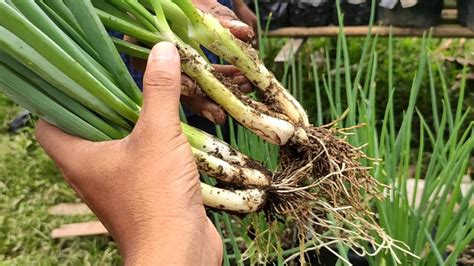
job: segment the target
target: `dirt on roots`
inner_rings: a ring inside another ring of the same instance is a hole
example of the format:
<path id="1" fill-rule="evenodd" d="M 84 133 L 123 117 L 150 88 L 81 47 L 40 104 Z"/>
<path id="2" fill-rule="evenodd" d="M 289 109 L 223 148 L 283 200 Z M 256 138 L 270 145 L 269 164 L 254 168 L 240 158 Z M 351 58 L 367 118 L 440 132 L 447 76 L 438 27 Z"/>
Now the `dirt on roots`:
<path id="1" fill-rule="evenodd" d="M 375 198 L 382 200 L 384 186 L 372 177 L 369 172 L 370 168 L 363 167 L 359 161 L 364 158 L 368 159 L 361 149 L 351 145 L 339 136 L 345 129 L 337 130 L 329 125 L 322 127 L 313 127 L 305 128 L 309 141 L 303 142 L 295 139 L 281 149 L 280 159 L 281 171 L 273 176 L 272 184 L 265 209 L 270 219 L 289 218 L 293 221 L 301 236 L 299 241 L 316 241 L 315 245 L 326 248 L 338 242 L 348 246 L 361 256 L 373 254 L 382 250 L 392 252 L 396 249 L 408 252 L 404 244 L 393 240 L 378 224 L 369 204 Z"/>

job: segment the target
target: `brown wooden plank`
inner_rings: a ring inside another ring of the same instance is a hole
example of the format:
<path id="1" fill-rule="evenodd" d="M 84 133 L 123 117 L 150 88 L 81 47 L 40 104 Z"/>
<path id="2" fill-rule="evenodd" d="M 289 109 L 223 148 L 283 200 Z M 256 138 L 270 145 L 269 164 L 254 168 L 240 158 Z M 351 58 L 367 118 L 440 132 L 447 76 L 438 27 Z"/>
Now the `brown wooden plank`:
<path id="1" fill-rule="evenodd" d="M 48 210 L 48 213 L 52 215 L 63 216 L 81 215 L 85 215 L 92 214 L 92 212 L 88 207 L 86 204 L 80 203 L 61 203 L 59 204 L 54 206 Z"/>
<path id="2" fill-rule="evenodd" d="M 455 21 L 457 20 L 458 10 L 456 9 L 444 9 L 442 10 L 442 14 L 441 16 L 443 21 Z"/>
<path id="3" fill-rule="evenodd" d="M 51 234 L 53 239 L 62 238 L 73 237 L 84 236 L 99 235 L 108 234 L 107 230 L 100 221 L 92 221 L 90 222 L 78 223 L 68 224 L 64 225 L 59 228 L 53 230 Z"/>
<path id="4" fill-rule="evenodd" d="M 276 57 L 275 56 L 274 62 L 278 63 L 282 63 L 287 62 L 291 60 L 296 55 L 303 45 L 306 39 L 302 38 L 290 38 L 286 43 L 280 50 Z"/>
<path id="5" fill-rule="evenodd" d="M 326 27 L 288 27 L 270 31 L 268 35 L 270 37 L 291 37 L 295 38 L 314 37 L 322 37 L 337 36 L 339 32 L 339 26 L 328 26 Z M 442 25 L 432 28 L 432 36 L 435 37 L 464 38 L 474 38 L 474 31 L 460 25 L 454 24 L 452 25 Z M 391 30 L 394 36 L 407 37 L 423 36 L 423 33 L 429 32 L 429 29 L 408 28 L 384 26 L 374 26 L 372 29 L 372 34 L 377 34 L 384 37 L 389 36 Z M 368 26 L 347 26 L 343 29 L 347 36 L 366 36 L 368 32 Z"/>

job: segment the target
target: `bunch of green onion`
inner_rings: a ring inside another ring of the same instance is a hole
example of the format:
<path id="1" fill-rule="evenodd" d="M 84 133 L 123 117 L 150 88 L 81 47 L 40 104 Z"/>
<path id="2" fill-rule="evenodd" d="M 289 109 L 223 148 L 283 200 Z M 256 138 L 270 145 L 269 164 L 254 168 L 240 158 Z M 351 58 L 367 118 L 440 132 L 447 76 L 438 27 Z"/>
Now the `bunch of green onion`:
<path id="1" fill-rule="evenodd" d="M 238 122 L 268 142 L 282 146 L 282 170 L 278 173 L 273 173 L 229 145 L 200 130 L 183 123 L 182 128 L 190 144 L 200 171 L 229 184 L 233 189 L 218 188 L 202 183 L 201 187 L 205 205 L 235 213 L 252 213 L 264 209 L 272 215 L 297 220 L 300 230 L 308 233 L 307 238 L 322 237 L 325 230 L 336 231 L 334 238 L 358 250 L 366 250 L 359 242 L 369 242 L 376 251 L 395 248 L 403 250 L 376 223 L 364 197 L 380 197 L 377 183 L 354 161 L 363 155 L 359 150 L 332 136 L 332 131 L 311 126 L 303 108 L 259 60 L 256 52 L 248 45 L 238 40 L 213 17 L 196 9 L 189 0 L 0 0 L 0 89 L 19 104 L 67 132 L 94 141 L 103 141 L 122 138 L 130 133 L 139 116 L 142 96 L 117 51 L 145 59 L 150 52 L 149 48 L 159 41 L 168 41 L 175 44 L 181 55 L 183 72 L 193 79 L 211 99 L 221 106 Z M 257 88 L 262 100 L 257 101 L 240 93 L 223 77 L 217 74 L 203 55 L 200 46 L 206 47 L 226 61 L 236 66 Z M 110 38 L 105 28 L 120 32 L 138 40 L 141 46 Z M 338 153 L 347 154 L 337 159 Z M 321 147 L 316 152 L 312 147 Z M 320 168 L 328 170 L 319 173 Z"/>

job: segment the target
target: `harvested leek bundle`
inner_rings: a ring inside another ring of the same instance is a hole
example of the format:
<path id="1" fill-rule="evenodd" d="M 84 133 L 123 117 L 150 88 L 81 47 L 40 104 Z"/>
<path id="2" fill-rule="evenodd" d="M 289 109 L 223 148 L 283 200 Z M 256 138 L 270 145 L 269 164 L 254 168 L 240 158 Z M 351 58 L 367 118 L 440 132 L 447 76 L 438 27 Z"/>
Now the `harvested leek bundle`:
<path id="1" fill-rule="evenodd" d="M 407 252 L 402 245 L 391 239 L 377 224 L 368 204 L 371 198 L 381 198 L 380 186 L 357 161 L 365 155 L 361 151 L 335 136 L 337 131 L 329 127 L 312 127 L 303 108 L 283 87 L 259 60 L 256 52 L 248 45 L 238 40 L 213 17 L 196 10 L 189 0 L 91 0 L 72 0 L 12 1 L 0 0 L 0 88 L 20 104 L 68 132 L 91 140 L 100 141 L 121 138 L 130 132 L 139 115 L 141 102 L 141 95 L 122 62 L 114 44 L 122 51 L 145 57 L 149 49 L 109 38 L 103 26 L 138 39 L 148 47 L 160 41 L 168 41 L 176 44 L 182 59 L 182 70 L 197 83 L 208 96 L 221 106 L 236 120 L 263 139 L 281 146 L 280 171 L 274 174 L 224 142 L 186 124 L 182 124 L 183 131 L 191 145 L 199 170 L 230 185 L 232 190 L 201 184 L 204 202 L 207 206 L 237 213 L 249 213 L 264 210 L 272 218 L 292 219 L 307 239 L 317 239 L 322 243 L 337 240 L 365 254 L 366 250 L 361 242 L 368 242 L 375 251 L 400 249 Z M 253 82 L 260 92 L 262 101 L 256 101 L 244 95 L 228 80 L 217 73 L 202 55 L 200 45 L 206 47 L 237 67 Z"/>

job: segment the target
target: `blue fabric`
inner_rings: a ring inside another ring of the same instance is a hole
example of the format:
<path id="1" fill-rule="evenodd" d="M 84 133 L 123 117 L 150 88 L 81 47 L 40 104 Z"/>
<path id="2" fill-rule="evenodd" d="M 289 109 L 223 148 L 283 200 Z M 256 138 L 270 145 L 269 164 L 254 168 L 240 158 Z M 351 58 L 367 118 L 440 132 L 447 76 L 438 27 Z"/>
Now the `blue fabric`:
<path id="1" fill-rule="evenodd" d="M 230 8 L 233 9 L 233 7 L 232 0 L 219 0 L 218 2 L 221 4 Z"/>
<path id="2" fill-rule="evenodd" d="M 129 71 L 132 77 L 136 83 L 138 87 L 142 90 L 143 86 L 143 79 L 144 73 L 135 69 L 134 68 L 130 63 L 130 57 L 126 55 L 122 54 L 121 55 L 121 56 Z"/>
<path id="3" fill-rule="evenodd" d="M 121 54 L 121 57 L 128 69 L 132 77 L 136 83 L 139 88 L 142 89 L 143 87 L 143 77 L 144 73 L 138 70 L 134 69 L 130 62 L 130 57 L 124 54 Z M 115 37 L 119 39 L 123 39 L 123 35 L 119 33 L 111 31 L 108 31 L 109 35 Z"/>

